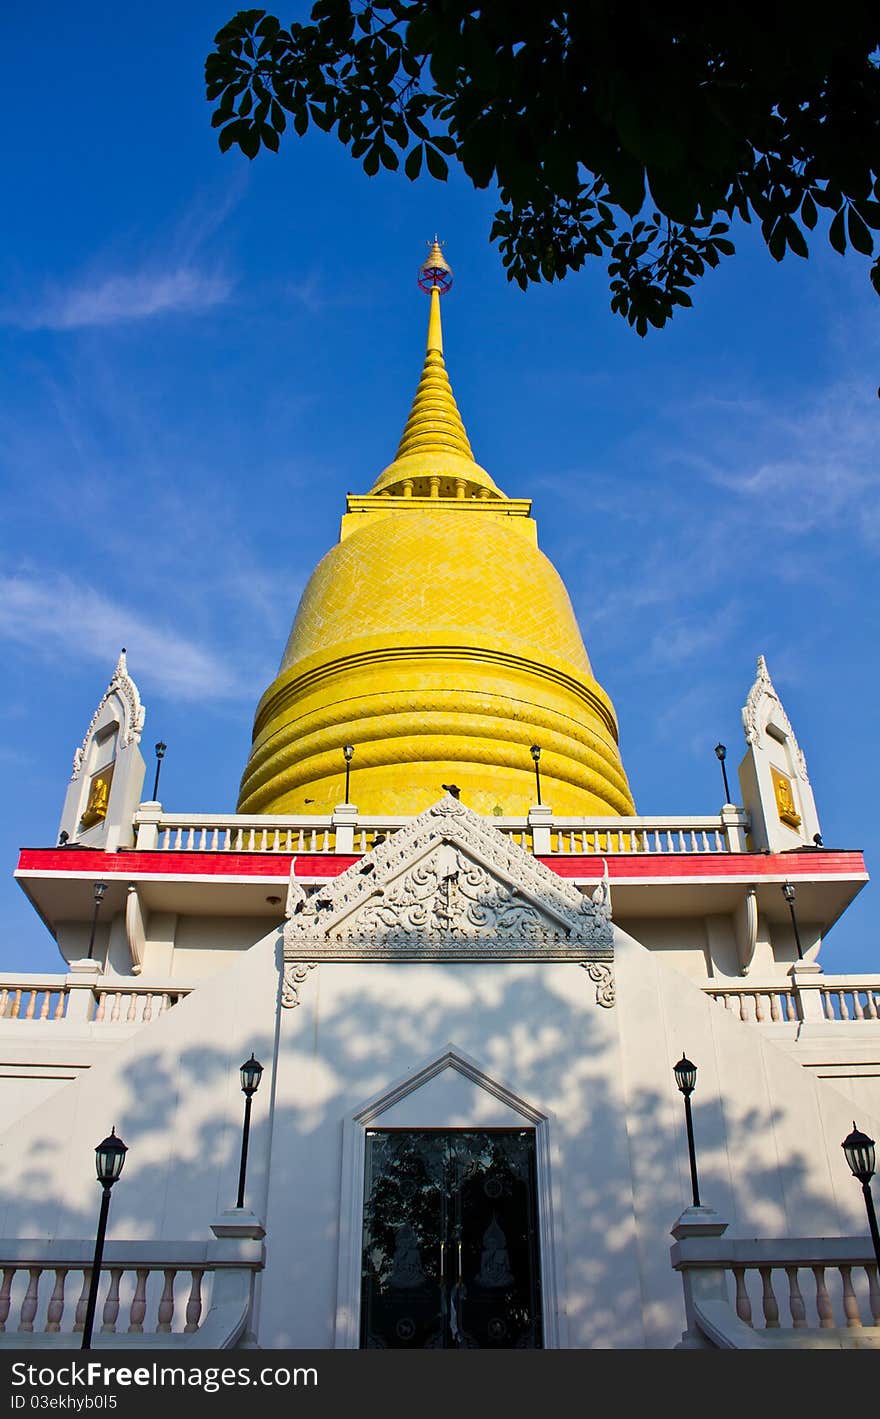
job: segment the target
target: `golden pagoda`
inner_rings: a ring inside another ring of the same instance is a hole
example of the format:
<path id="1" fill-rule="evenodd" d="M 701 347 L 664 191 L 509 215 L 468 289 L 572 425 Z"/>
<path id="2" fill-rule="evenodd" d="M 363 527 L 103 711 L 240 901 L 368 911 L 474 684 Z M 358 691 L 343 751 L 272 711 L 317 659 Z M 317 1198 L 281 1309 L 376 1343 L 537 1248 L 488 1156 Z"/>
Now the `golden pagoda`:
<path id="1" fill-rule="evenodd" d="M 440 299 L 452 285 L 452 273 L 436 238 L 418 279 L 431 300 L 424 368 L 395 458 L 366 495 L 348 496 L 339 541 L 319 563 L 303 593 L 277 677 L 257 705 L 251 753 L 240 789 L 239 813 L 329 813 L 345 798 L 347 749 L 351 778 L 350 797 L 362 815 L 412 815 L 424 810 L 453 784 L 470 807 L 484 814 L 522 815 L 537 799 L 533 745 L 539 749 L 543 801 L 560 815 L 626 815 L 635 811 L 619 752 L 616 713 L 594 676 L 568 595 L 556 569 L 539 549 L 530 500 L 507 498 L 476 462 L 451 387 L 443 356 Z"/>

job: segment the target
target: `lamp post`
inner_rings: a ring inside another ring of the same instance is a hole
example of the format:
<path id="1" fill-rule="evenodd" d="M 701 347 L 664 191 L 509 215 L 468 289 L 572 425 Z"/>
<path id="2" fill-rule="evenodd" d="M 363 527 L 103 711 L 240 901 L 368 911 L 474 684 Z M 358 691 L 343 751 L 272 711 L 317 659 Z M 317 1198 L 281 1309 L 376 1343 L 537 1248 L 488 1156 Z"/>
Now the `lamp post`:
<path id="1" fill-rule="evenodd" d="M 101 904 L 107 889 L 107 884 L 100 882 L 95 882 L 93 888 L 93 895 L 94 905 L 87 959 L 93 959 L 93 954 L 97 921 Z"/>
<path id="2" fill-rule="evenodd" d="M 781 888 L 790 910 L 796 945 L 798 959 L 803 961 L 804 957 L 799 932 L 797 919 L 795 911 L 795 898 L 796 894 L 794 886 L 787 881 Z"/>
<path id="3" fill-rule="evenodd" d="M 128 1148 L 115 1133 L 115 1125 L 110 1134 L 95 1148 L 97 1178 L 103 1189 L 85 1320 L 81 1349 L 90 1349 L 97 1299 L 111 1189 L 120 1176 Z"/>
<path id="4" fill-rule="evenodd" d="M 159 779 L 162 761 L 165 755 L 167 746 L 164 742 L 160 741 L 155 744 L 155 751 L 157 763 L 154 783 L 153 802 L 158 801 L 158 795 Z"/>
<path id="5" fill-rule="evenodd" d="M 347 805 L 349 801 L 350 767 L 354 751 L 354 746 L 350 744 L 346 744 L 343 748 L 343 753 L 345 761 L 345 794 L 344 801 Z"/>
<path id="6" fill-rule="evenodd" d="M 731 803 L 731 799 L 725 764 L 726 756 L 726 746 L 719 742 L 715 747 L 714 751 L 721 767 L 723 777 L 725 796 L 725 803 Z"/>
<path id="7" fill-rule="evenodd" d="M 880 1234 L 871 1189 L 871 1180 L 875 1167 L 875 1149 L 874 1140 L 858 1130 L 854 1120 L 852 1133 L 843 1141 L 842 1145 L 850 1170 L 862 1185 L 871 1236 L 878 1268 L 880 1268 Z"/>
<path id="8" fill-rule="evenodd" d="M 693 1207 L 701 1207 L 699 1194 L 695 1147 L 690 1096 L 695 1086 L 697 1073 L 697 1067 L 683 1055 L 674 1068 L 674 1076 L 678 1087 L 684 1096 L 691 1179 L 692 1185 Z"/>
<path id="9" fill-rule="evenodd" d="M 244 1206 L 244 1197 L 252 1097 L 258 1088 L 264 1067 L 256 1060 L 252 1051 L 251 1057 L 240 1067 L 241 1087 L 246 1099 L 244 1117 L 238 1191 L 237 1208 L 241 1210 Z"/>
<path id="10" fill-rule="evenodd" d="M 539 764 L 541 754 L 541 749 L 537 744 L 533 744 L 530 748 L 530 753 L 534 762 L 536 779 L 537 795 L 537 803 L 540 807 L 542 802 L 541 795 L 540 773 Z"/>

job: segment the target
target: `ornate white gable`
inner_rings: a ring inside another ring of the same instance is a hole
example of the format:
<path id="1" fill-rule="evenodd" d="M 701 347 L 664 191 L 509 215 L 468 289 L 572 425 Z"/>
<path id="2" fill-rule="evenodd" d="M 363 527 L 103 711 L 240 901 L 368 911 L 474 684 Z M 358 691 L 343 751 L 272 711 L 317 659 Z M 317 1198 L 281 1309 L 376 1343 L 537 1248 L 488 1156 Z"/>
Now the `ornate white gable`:
<path id="1" fill-rule="evenodd" d="M 607 878 L 590 897 L 582 894 L 458 800 L 447 795 L 330 883 L 309 894 L 291 875 L 284 938 L 285 960 L 300 963 L 331 959 L 386 960 L 569 960 L 583 963 L 611 960 L 612 930 Z"/>
<path id="2" fill-rule="evenodd" d="M 757 674 L 742 712 L 743 722 L 747 743 L 757 747 L 771 722 L 782 733 L 790 746 L 792 758 L 792 768 L 804 783 L 809 783 L 805 759 L 792 728 L 789 718 L 771 681 L 764 656 L 760 655 L 757 662 Z"/>
<path id="3" fill-rule="evenodd" d="M 74 753 L 72 780 L 76 780 L 81 773 L 87 748 L 104 715 L 105 707 L 111 699 L 115 698 L 120 720 L 119 750 L 140 742 L 146 711 L 141 701 L 138 689 L 127 670 L 126 652 L 123 648 L 118 659 L 113 675 L 93 715 L 82 744 Z"/>

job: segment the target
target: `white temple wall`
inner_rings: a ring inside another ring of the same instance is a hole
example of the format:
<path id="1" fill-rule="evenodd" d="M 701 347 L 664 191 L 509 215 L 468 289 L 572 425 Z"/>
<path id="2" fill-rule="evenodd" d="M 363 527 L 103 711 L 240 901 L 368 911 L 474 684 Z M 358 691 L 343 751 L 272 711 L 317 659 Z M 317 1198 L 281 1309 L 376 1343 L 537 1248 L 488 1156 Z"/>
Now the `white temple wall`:
<path id="1" fill-rule="evenodd" d="M 110 1237 L 205 1237 L 212 1218 L 235 1201 L 243 1104 L 237 1068 L 253 1049 L 267 1068 L 254 1108 L 246 1203 L 266 1219 L 268 1255 L 259 1332 L 261 1345 L 333 1346 L 340 1294 L 340 1220 L 350 1225 L 361 1180 L 346 1192 L 342 1166 L 346 1119 L 451 1044 L 492 1082 L 476 1086 L 440 1075 L 401 1102 L 387 1120 L 417 1126 L 495 1125 L 530 1109 L 548 1138 L 544 1201 L 554 1214 L 543 1261 L 548 1289 L 555 1271 L 561 1315 L 557 1343 L 572 1346 L 671 1346 L 683 1328 L 680 1282 L 669 1267 L 669 1229 L 690 1198 L 682 1100 L 671 1067 L 684 1050 L 699 1067 L 694 1112 L 703 1201 L 727 1216 L 736 1235 L 821 1235 L 865 1232 L 861 1194 L 847 1171 L 839 1144 L 851 1127 L 852 1101 L 840 1089 L 806 1071 L 756 1029 L 733 1020 L 656 954 L 616 932 L 617 1005 L 608 1010 L 595 1003 L 596 987 L 581 966 L 565 964 L 322 964 L 307 974 L 296 1009 L 278 1009 L 279 943 L 274 932 L 162 1017 L 123 1042 L 0 1136 L 0 1228 L 6 1236 L 92 1237 L 100 1195 L 94 1176 L 93 1148 L 114 1124 L 130 1149 L 110 1213 Z M 278 1055 L 269 1179 L 270 1110 L 276 1030 Z M 864 1113 L 858 1124 L 877 1137 L 878 1119 Z"/>

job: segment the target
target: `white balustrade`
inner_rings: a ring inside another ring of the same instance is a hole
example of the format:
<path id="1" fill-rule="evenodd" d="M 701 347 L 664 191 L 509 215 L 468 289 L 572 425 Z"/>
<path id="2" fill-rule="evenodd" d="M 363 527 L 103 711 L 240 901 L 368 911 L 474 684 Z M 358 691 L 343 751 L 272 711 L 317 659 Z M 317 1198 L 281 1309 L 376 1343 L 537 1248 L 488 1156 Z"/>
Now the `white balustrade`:
<path id="1" fill-rule="evenodd" d="M 735 1349 L 749 1343 L 737 1329 L 737 1323 L 766 1335 L 776 1333 L 772 1344 L 793 1345 L 811 1342 L 804 1332 L 864 1333 L 863 1344 L 880 1347 L 880 1284 L 870 1238 L 733 1239 L 722 1236 L 684 1235 L 672 1249 L 673 1266 L 682 1274 L 690 1330 L 684 1344 L 707 1344 Z"/>
<path id="2" fill-rule="evenodd" d="M 263 1267 L 263 1245 L 251 1239 L 223 1238 L 207 1242 L 108 1242 L 105 1247 L 96 1308 L 95 1344 L 107 1343 L 107 1337 L 123 1337 L 121 1344 L 136 1345 L 141 1337 L 162 1344 L 174 1344 L 175 1338 L 198 1334 L 214 1302 L 218 1302 L 217 1275 L 225 1271 L 237 1284 L 232 1290 L 249 1304 L 254 1274 Z M 94 1241 L 6 1240 L 0 1244 L 0 1345 L 71 1343 L 83 1330 L 89 1290 Z"/>
<path id="3" fill-rule="evenodd" d="M 140 980 L 103 979 L 90 990 L 90 1004 L 86 1021 L 94 1024 L 141 1025 L 157 1019 L 190 993 L 192 986 L 162 982 L 154 985 Z M 0 1025 L 3 1020 L 57 1022 L 67 1019 L 67 1009 L 72 989 L 83 989 L 81 982 L 66 975 L 44 976 L 0 973 Z"/>
<path id="4" fill-rule="evenodd" d="M 655 855 L 688 854 L 712 855 L 744 851 L 748 817 L 741 810 L 726 810 L 719 816 L 586 818 L 548 817 L 550 852 L 555 855 Z M 328 815 L 202 815 L 166 814 L 157 810 L 138 810 L 134 820 L 138 847 L 163 851 L 309 853 L 334 853 L 339 822 Z M 354 853 L 364 853 L 408 823 L 412 818 L 357 816 L 352 818 Z M 486 820 L 526 850 L 532 850 L 532 828 L 526 818 L 492 817 Z"/>
<path id="5" fill-rule="evenodd" d="M 771 983 L 746 980 L 720 983 L 715 980 L 703 986 L 704 991 L 736 1018 L 749 1023 L 766 1024 L 796 1023 L 811 1017 L 802 1000 L 803 988 L 789 978 Z M 821 1000 L 824 1020 L 841 1023 L 880 1021 L 880 979 L 864 976 L 820 976 L 816 988 Z"/>

